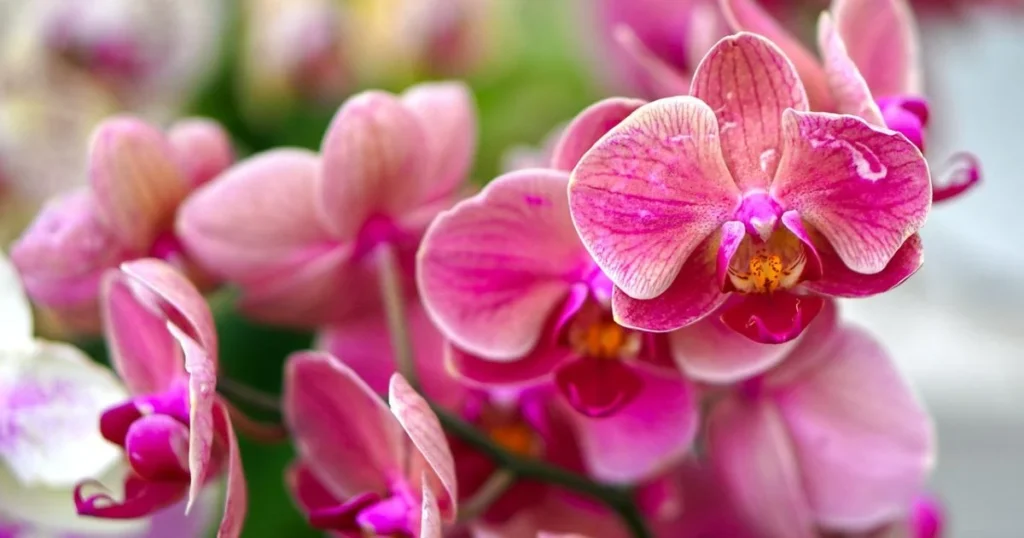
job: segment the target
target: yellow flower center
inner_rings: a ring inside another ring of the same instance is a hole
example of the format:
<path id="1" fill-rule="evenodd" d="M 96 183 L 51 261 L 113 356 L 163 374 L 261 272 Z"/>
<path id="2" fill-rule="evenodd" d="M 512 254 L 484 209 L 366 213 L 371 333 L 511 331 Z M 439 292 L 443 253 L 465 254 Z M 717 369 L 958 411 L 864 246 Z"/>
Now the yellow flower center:
<path id="1" fill-rule="evenodd" d="M 540 441 L 533 429 L 525 422 L 517 420 L 505 423 L 497 424 L 487 429 L 487 434 L 492 441 L 508 452 L 518 456 L 525 456 L 530 457 L 539 455 L 540 449 Z"/>
<path id="2" fill-rule="evenodd" d="M 638 334 L 620 325 L 609 319 L 601 319 L 590 323 L 578 322 L 571 327 L 569 333 L 569 343 L 576 353 L 582 356 L 603 359 L 619 359 L 633 355 L 638 351 L 640 343 Z"/>
<path id="3" fill-rule="evenodd" d="M 799 281 L 807 262 L 803 243 L 788 230 L 782 229 L 775 232 L 764 242 L 750 236 L 745 237 L 730 262 L 729 273 L 730 281 L 738 291 L 746 293 L 770 293 L 796 285 Z"/>

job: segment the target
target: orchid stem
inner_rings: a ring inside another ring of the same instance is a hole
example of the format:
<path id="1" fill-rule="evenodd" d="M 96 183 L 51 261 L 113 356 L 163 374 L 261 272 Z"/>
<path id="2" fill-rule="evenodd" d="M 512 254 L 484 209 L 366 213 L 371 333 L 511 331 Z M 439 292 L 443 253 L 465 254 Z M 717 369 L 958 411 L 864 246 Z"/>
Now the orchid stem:
<path id="1" fill-rule="evenodd" d="M 220 377 L 217 381 L 217 389 L 222 395 L 235 402 L 241 402 L 253 408 L 273 414 L 280 415 L 281 411 L 281 405 L 280 400 L 277 396 L 267 393 L 238 381 L 225 377 Z"/>
<path id="2" fill-rule="evenodd" d="M 392 347 L 398 372 L 404 376 L 411 386 L 420 391 L 410 336 L 408 332 L 402 281 L 394 249 L 391 244 L 384 243 L 377 247 L 379 285 Z"/>
<path id="3" fill-rule="evenodd" d="M 496 501 L 516 483 L 517 475 L 505 468 L 496 470 L 471 498 L 460 503 L 459 510 L 459 521 L 470 521 L 482 515 Z"/>

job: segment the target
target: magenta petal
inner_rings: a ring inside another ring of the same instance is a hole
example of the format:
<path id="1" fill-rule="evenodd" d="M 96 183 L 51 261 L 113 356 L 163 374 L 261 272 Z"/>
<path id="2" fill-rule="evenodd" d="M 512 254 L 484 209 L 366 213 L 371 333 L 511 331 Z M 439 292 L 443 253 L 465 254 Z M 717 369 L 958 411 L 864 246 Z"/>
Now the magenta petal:
<path id="1" fill-rule="evenodd" d="M 868 274 L 881 272 L 901 245 L 923 225 L 931 205 L 931 185 L 927 164 L 919 150 L 902 135 L 868 125 L 858 118 L 830 114 L 787 111 L 784 120 L 786 148 L 770 193 L 785 206 L 796 211 L 831 243 L 844 263 L 855 271 Z"/>
<path id="2" fill-rule="evenodd" d="M 127 431 L 124 443 L 125 452 L 132 469 L 142 479 L 152 481 L 184 481 L 189 479 L 188 467 L 189 427 L 167 415 L 156 414 L 142 417 L 131 424 Z"/>
<path id="3" fill-rule="evenodd" d="M 823 13 L 819 19 L 818 28 L 819 47 L 822 53 L 829 86 L 835 98 L 836 104 L 836 112 L 858 116 L 873 125 L 886 126 L 887 122 L 883 120 L 882 113 L 861 73 L 847 52 L 846 46 L 836 30 L 834 23 L 828 13 Z"/>
<path id="4" fill-rule="evenodd" d="M 634 299 L 618 288 L 613 291 L 612 308 L 616 322 L 628 327 L 653 332 L 667 332 L 693 323 L 705 317 L 725 302 L 729 295 L 722 292 L 716 280 L 717 266 L 717 253 L 710 250 L 716 241 L 714 236 L 701 244 L 680 270 L 677 278 L 665 292 L 654 299 L 646 300 Z"/>
<path id="5" fill-rule="evenodd" d="M 719 129 L 712 108 L 693 97 L 684 96 L 660 100 L 643 106 L 607 134 L 581 160 L 573 172 L 569 187 L 569 200 L 573 220 L 583 242 L 605 274 L 631 298 L 651 299 L 665 292 L 702 241 L 715 231 L 731 216 L 739 200 L 739 193 L 725 165 L 717 143 Z"/>
<path id="6" fill-rule="evenodd" d="M 96 482 L 86 482 L 75 487 L 74 500 L 78 515 L 114 519 L 130 519 L 148 516 L 181 500 L 189 486 L 186 480 L 157 482 L 146 480 L 131 474 L 124 480 L 124 501 L 117 501 Z M 103 492 L 85 496 L 86 488 L 99 488 Z"/>
<path id="7" fill-rule="evenodd" d="M 764 372 L 781 362 L 793 348 L 793 343 L 773 344 L 763 344 L 739 334 L 721 321 L 718 316 L 709 316 L 701 321 L 673 332 L 669 336 L 672 353 L 680 367 L 688 376 L 696 380 L 722 384 L 740 381 Z"/>
<path id="8" fill-rule="evenodd" d="M 328 530 L 342 530 L 350 531 L 358 529 L 357 518 L 359 512 L 381 501 L 381 496 L 371 491 L 354 496 L 343 503 L 337 503 L 312 509 L 308 509 L 309 523 L 312 528 Z"/>
<path id="9" fill-rule="evenodd" d="M 981 170 L 979 161 L 975 156 L 969 153 L 961 152 L 950 157 L 940 170 L 932 175 L 933 189 L 933 204 L 956 198 L 978 185 L 981 180 Z"/>
<path id="10" fill-rule="evenodd" d="M 690 94 L 706 102 L 715 113 L 720 130 L 722 154 L 736 184 L 743 191 L 766 188 L 771 182 L 782 154 L 784 140 L 782 123 L 783 113 L 786 109 L 808 110 L 807 96 L 798 75 L 790 61 L 775 44 L 758 35 L 742 33 L 735 36 L 724 38 L 707 55 L 696 70 Z"/>
<path id="11" fill-rule="evenodd" d="M 636 371 L 619 360 L 582 358 L 566 363 L 556 370 L 554 380 L 560 391 L 574 409 L 585 416 L 593 418 L 607 417 L 621 411 L 641 393 L 645 383 Z"/>
<path id="12" fill-rule="evenodd" d="M 424 238 L 418 258 L 418 282 L 424 305 L 443 333 L 459 346 L 478 355 L 499 360 L 509 360 L 523 355 L 535 346 L 549 317 L 565 297 L 573 283 L 582 277 L 590 262 L 569 217 L 566 194 L 567 177 L 564 172 L 536 169 L 511 172 L 493 181 L 477 196 L 462 202 L 436 219 Z"/>
<path id="13" fill-rule="evenodd" d="M 403 104 L 420 119 L 425 130 L 431 133 L 425 140 L 429 147 L 432 161 L 436 163 L 434 172 L 421 176 L 430 183 L 424 186 L 423 201 L 427 202 L 451 195 L 466 178 L 473 161 L 477 140 L 477 126 L 475 106 L 470 88 L 463 82 L 421 83 L 405 91 L 401 97 Z"/>
<path id="14" fill-rule="evenodd" d="M 318 479 L 308 465 L 300 459 L 292 463 L 286 470 L 285 481 L 294 500 L 304 512 L 308 514 L 342 504 Z M 366 492 L 358 496 L 373 501 L 380 499 L 379 494 Z"/>
<path id="15" fill-rule="evenodd" d="M 867 275 L 850 270 L 831 247 L 823 242 L 819 241 L 817 250 L 822 264 L 822 278 L 816 281 L 808 281 L 803 284 L 805 288 L 814 292 L 837 297 L 864 297 L 878 294 L 894 288 L 901 284 L 918 270 L 923 262 L 923 247 L 920 235 L 916 234 L 907 239 L 882 271 L 875 274 Z"/>
<path id="16" fill-rule="evenodd" d="M 813 242 L 813 238 L 797 211 L 790 210 L 783 213 L 781 220 L 784 226 L 803 244 L 804 254 L 806 258 L 805 264 L 800 277 L 801 281 L 816 280 L 822 277 L 823 271 L 823 267 L 821 259 L 816 247 Z"/>
<path id="17" fill-rule="evenodd" d="M 884 97 L 902 94 L 921 94 L 922 80 L 917 31 L 911 8 L 905 0 L 835 0 L 831 8 L 839 35 L 846 42 L 850 57 L 859 68 L 874 95 Z"/>
<path id="18" fill-rule="evenodd" d="M 738 333 L 758 343 L 771 344 L 779 344 L 787 342 L 799 336 L 807 326 L 818 314 L 826 301 L 820 297 L 812 295 L 797 295 L 783 291 L 771 294 L 752 294 L 744 295 L 741 301 L 727 307 L 721 314 L 721 321 Z"/>
<path id="19" fill-rule="evenodd" d="M 554 150 L 551 164 L 552 168 L 569 172 L 573 169 L 587 151 L 602 137 L 645 103 L 643 100 L 615 97 L 603 100 L 588 107 L 578 114 L 564 130 Z"/>
<path id="20" fill-rule="evenodd" d="M 724 291 L 732 289 L 732 285 L 728 276 L 730 262 L 741 244 L 746 234 L 746 228 L 743 222 L 735 221 L 729 221 L 722 226 L 721 235 L 716 261 L 716 282 L 719 288 Z"/>
<path id="21" fill-rule="evenodd" d="M 217 404 L 214 410 L 214 425 L 218 438 L 226 444 L 227 455 L 226 490 L 224 496 L 224 510 L 217 534 L 218 538 L 238 538 L 241 534 L 246 515 L 248 498 L 247 489 L 237 438 L 231 423 L 227 409 L 223 404 Z"/>
<path id="22" fill-rule="evenodd" d="M 495 361 L 479 357 L 463 350 L 454 345 L 449 345 L 446 354 L 446 361 L 453 375 L 468 386 L 485 390 L 499 388 L 522 388 L 538 385 L 550 380 L 556 368 L 573 355 L 572 351 L 565 347 L 554 345 L 543 345 L 521 358 L 514 361 Z"/>

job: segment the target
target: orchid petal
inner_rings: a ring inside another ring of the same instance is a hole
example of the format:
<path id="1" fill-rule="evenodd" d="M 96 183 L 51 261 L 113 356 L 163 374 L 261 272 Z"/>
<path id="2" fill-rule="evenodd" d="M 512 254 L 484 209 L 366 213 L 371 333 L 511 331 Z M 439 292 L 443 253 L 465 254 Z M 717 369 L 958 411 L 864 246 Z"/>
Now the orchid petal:
<path id="1" fill-rule="evenodd" d="M 766 403 L 746 402 L 734 397 L 717 403 L 707 418 L 707 442 L 711 462 L 737 506 L 761 536 L 776 538 L 813 538 L 817 535 L 812 513 L 802 486 L 799 465 L 778 410 Z"/>
<path id="2" fill-rule="evenodd" d="M 429 201 L 450 196 L 467 177 L 475 153 L 477 137 L 476 111 L 471 91 L 465 83 L 455 81 L 451 82 L 424 83 L 414 86 L 402 94 L 401 101 L 420 121 L 425 131 L 431 133 L 425 140 L 436 163 L 435 172 L 422 176 L 430 182 L 425 188 L 423 201 Z"/>
<path id="3" fill-rule="evenodd" d="M 7 350 L 31 345 L 33 333 L 33 322 L 31 308 L 22 286 L 16 269 L 7 256 L 0 252 L 0 339 Z"/>
<path id="4" fill-rule="evenodd" d="M 720 232 L 720 239 L 717 251 L 715 281 L 720 290 L 732 290 L 734 288 L 729 277 L 729 271 L 730 263 L 733 257 L 742 244 L 742 240 L 746 237 L 746 226 L 743 222 L 737 221 L 729 221 L 722 225 Z"/>
<path id="5" fill-rule="evenodd" d="M 152 258 L 136 260 L 121 265 L 121 270 L 130 285 L 137 285 L 153 294 L 159 300 L 155 306 L 160 308 L 170 321 L 201 346 L 213 362 L 215 370 L 217 359 L 217 337 L 212 314 L 204 298 L 190 281 L 179 271 L 165 262 Z"/>
<path id="6" fill-rule="evenodd" d="M 419 538 L 442 538 L 443 534 L 442 529 L 442 518 L 438 502 L 433 492 L 427 485 L 427 479 L 425 476 L 423 480 L 421 514 Z"/>
<path id="7" fill-rule="evenodd" d="M 587 151 L 608 132 L 645 104 L 644 100 L 617 97 L 599 101 L 580 112 L 565 128 L 554 149 L 551 161 L 552 168 L 569 172 L 573 169 Z"/>
<path id="8" fill-rule="evenodd" d="M 643 378 L 643 388 L 637 396 L 614 414 L 600 418 L 589 418 L 573 413 L 572 417 L 588 472 L 600 481 L 627 484 L 635 483 L 654 476 L 682 458 L 689 450 L 697 431 L 698 423 L 698 411 L 694 388 L 682 378 L 670 378 L 637 370 L 636 374 Z"/>
<path id="9" fill-rule="evenodd" d="M 335 115 L 322 143 L 323 172 L 320 178 L 321 215 L 329 229 L 340 239 L 354 239 L 368 218 L 378 215 L 394 217 L 414 207 L 422 198 L 427 185 L 418 179 L 430 166 L 426 133 L 420 119 L 396 97 L 384 92 L 371 91 L 359 94 L 346 101 Z"/>
<path id="10" fill-rule="evenodd" d="M 930 209 L 932 193 L 927 163 L 918 149 L 902 135 L 868 125 L 858 118 L 821 113 L 787 111 L 783 120 L 786 146 L 777 174 L 778 179 L 772 186 L 772 195 L 787 208 L 798 211 L 805 221 L 825 237 L 848 267 L 857 272 L 868 274 L 881 272 L 904 242 L 922 226 Z"/>
<path id="11" fill-rule="evenodd" d="M 74 501 L 79 515 L 113 519 L 131 519 L 149 516 L 176 503 L 181 499 L 188 487 L 186 481 L 170 481 L 158 482 L 145 480 L 130 474 L 123 482 L 123 500 L 119 501 L 115 499 L 105 489 L 101 492 L 86 496 L 86 488 L 100 487 L 98 483 L 88 482 L 76 486 L 74 493 Z"/>
<path id="12" fill-rule="evenodd" d="M 613 129 L 584 156 L 573 172 L 569 187 L 569 203 L 573 220 L 584 244 L 607 276 L 627 295 L 636 299 L 651 299 L 665 292 L 676 278 L 687 259 L 704 240 L 730 217 L 739 199 L 739 193 L 729 174 L 717 143 L 718 125 L 711 107 L 692 97 L 685 96 L 659 100 L 642 107 Z"/>
<path id="13" fill-rule="evenodd" d="M 836 29 L 831 17 L 826 11 L 820 17 L 818 23 L 818 33 L 819 47 L 822 52 L 828 83 L 836 101 L 836 112 L 858 116 L 873 125 L 886 126 L 882 113 L 860 71 L 847 52 L 846 46 Z"/>
<path id="14" fill-rule="evenodd" d="M 740 34 L 721 40 L 705 57 L 696 70 L 690 93 L 705 102 L 715 112 L 720 130 L 722 154 L 734 181 L 742 191 L 766 188 L 771 182 L 782 153 L 784 141 L 782 123 L 783 111 L 787 109 L 808 110 L 807 98 L 798 75 L 790 61 L 776 45 L 764 38 L 753 34 Z"/>
<path id="15" fill-rule="evenodd" d="M 184 355 L 185 369 L 188 375 L 189 428 L 188 463 L 190 478 L 190 485 L 186 510 L 188 511 L 200 494 L 208 475 L 214 440 L 214 408 L 216 400 L 216 365 L 208 351 L 172 323 L 167 322 L 167 329 L 181 347 Z"/>
<path id="16" fill-rule="evenodd" d="M 921 267 L 924 257 L 923 247 L 920 235 L 915 234 L 907 239 L 882 271 L 875 274 L 867 275 L 850 270 L 838 256 L 834 249 L 824 241 L 818 240 L 816 248 L 821 260 L 823 277 L 819 280 L 804 282 L 804 288 L 822 294 L 839 297 L 864 297 L 879 294 L 899 286 Z"/>
<path id="17" fill-rule="evenodd" d="M 516 361 L 495 361 L 479 357 L 463 350 L 454 345 L 449 344 L 445 359 L 454 376 L 460 381 L 471 387 L 487 390 L 501 387 L 508 388 L 522 388 L 538 385 L 551 380 L 556 367 L 575 355 L 567 347 L 551 345 L 542 345 Z"/>
<path id="18" fill-rule="evenodd" d="M 161 231 L 170 227 L 176 208 L 188 192 L 188 183 L 176 161 L 171 147 L 162 133 L 139 119 L 120 117 L 105 121 L 94 132 L 90 155 L 89 177 L 99 217 L 124 245 L 145 253 Z"/>
<path id="19" fill-rule="evenodd" d="M 740 301 L 725 308 L 720 317 L 722 322 L 738 333 L 758 343 L 778 345 L 790 341 L 799 336 L 821 311 L 825 302 L 823 298 L 813 295 L 797 295 L 784 291 L 779 291 L 772 294 L 745 294 Z"/>
<path id="20" fill-rule="evenodd" d="M 242 465 L 240 451 L 235 433 L 231 425 L 229 414 L 224 405 L 218 404 L 214 409 L 214 425 L 218 435 L 226 444 L 227 455 L 226 490 L 224 500 L 224 509 L 216 538 L 238 538 L 241 534 L 247 510 L 247 504 L 248 500 L 246 482 Z"/>
<path id="21" fill-rule="evenodd" d="M 436 501 L 440 508 L 440 517 L 447 522 L 454 521 L 456 513 L 457 488 L 454 463 L 448 443 L 437 417 L 426 400 L 416 392 L 400 374 L 394 374 L 391 379 L 389 391 L 389 400 L 391 411 L 415 447 L 416 452 L 409 457 L 406 472 L 410 479 L 420 478 L 424 489 L 428 488 L 441 496 Z"/>
<path id="22" fill-rule="evenodd" d="M 933 187 L 933 203 L 943 202 L 957 197 L 977 186 L 981 180 L 981 170 L 979 160 L 972 154 L 961 152 L 950 157 L 939 172 L 932 177 Z"/>
<path id="23" fill-rule="evenodd" d="M 596 358 L 581 358 L 562 364 L 554 373 L 554 380 L 561 393 L 576 411 L 587 417 L 603 419 L 619 413 L 642 393 L 645 381 L 637 371 L 618 360 L 608 360 Z"/>
<path id="24" fill-rule="evenodd" d="M 794 450 L 803 471 L 803 483 L 817 519 L 824 526 L 854 530 L 868 530 L 889 521 L 903 513 L 923 487 L 935 457 L 935 442 L 932 422 L 882 347 L 863 331 L 852 327 L 835 332 L 816 368 L 806 369 L 807 375 L 793 380 L 778 398 L 780 412 L 789 430 Z"/>
<path id="25" fill-rule="evenodd" d="M 167 137 L 181 168 L 185 173 L 192 189 L 209 181 L 229 167 L 235 158 L 230 136 L 218 122 L 199 118 L 191 118 L 176 122 L 167 130 Z"/>
<path id="26" fill-rule="evenodd" d="M 620 25 L 613 29 L 613 38 L 636 67 L 638 82 L 646 94 L 653 97 L 667 97 L 687 94 L 690 80 L 672 65 L 664 60 L 647 47 L 636 34 L 633 29 L 626 25 Z"/>
<path id="27" fill-rule="evenodd" d="M 132 469 L 140 478 L 151 481 L 183 481 L 189 478 L 188 448 L 189 444 L 189 427 L 169 415 L 160 414 L 144 415 L 130 424 L 126 433 L 124 443 L 125 453 Z"/>
<path id="28" fill-rule="evenodd" d="M 712 237 L 701 244 L 685 263 L 676 279 L 664 293 L 654 299 L 646 300 L 634 299 L 618 288 L 613 291 L 612 308 L 616 323 L 627 327 L 654 332 L 668 332 L 693 323 L 705 317 L 725 302 L 729 295 L 722 293 L 716 280 L 717 266 L 717 253 L 711 250 L 718 238 Z"/>
<path id="29" fill-rule="evenodd" d="M 364 492 L 387 492 L 389 477 L 402 470 L 401 450 L 404 436 L 400 425 L 377 395 L 348 367 L 335 358 L 323 353 L 301 352 L 292 355 L 287 361 L 283 402 L 283 414 L 294 439 L 298 452 L 324 486 L 337 498 L 349 498 Z"/>
<path id="30" fill-rule="evenodd" d="M 570 220 L 565 192 L 567 180 L 564 172 L 537 169 L 513 172 L 495 179 L 477 196 L 461 203 L 435 221 L 424 238 L 418 259 L 418 282 L 424 305 L 443 333 L 459 346 L 475 354 L 496 360 L 510 360 L 528 353 L 538 342 L 548 317 L 565 297 L 573 281 L 579 278 L 589 261 Z"/>
<path id="31" fill-rule="evenodd" d="M 710 316 L 701 321 L 673 332 L 669 336 L 672 353 L 680 367 L 691 379 L 712 383 L 725 384 L 740 381 L 762 373 L 780 363 L 793 348 L 793 342 L 778 344 L 765 344 L 754 341 L 741 335 L 726 325 L 716 316 Z"/>
<path id="32" fill-rule="evenodd" d="M 307 463 L 299 459 L 292 463 L 285 471 L 285 482 L 293 499 L 303 512 L 308 514 L 342 504 L 319 480 Z M 368 493 L 364 495 L 379 499 L 379 495 Z"/>
<path id="33" fill-rule="evenodd" d="M 905 0 L 834 0 L 831 9 L 839 35 L 846 43 L 851 59 L 858 66 L 873 94 L 882 97 L 904 94 L 920 94 L 922 90 L 922 76 L 919 56 L 917 31 L 911 8 Z"/>

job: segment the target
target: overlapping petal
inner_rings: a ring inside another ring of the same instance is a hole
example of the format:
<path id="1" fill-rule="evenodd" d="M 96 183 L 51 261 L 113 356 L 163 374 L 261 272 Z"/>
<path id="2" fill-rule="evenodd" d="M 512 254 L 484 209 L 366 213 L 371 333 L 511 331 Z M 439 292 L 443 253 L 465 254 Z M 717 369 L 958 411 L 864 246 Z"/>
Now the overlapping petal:
<path id="1" fill-rule="evenodd" d="M 669 334 L 671 350 L 676 361 L 684 372 L 693 379 L 713 383 L 730 383 L 740 381 L 764 372 L 781 362 L 792 349 L 794 343 L 770 344 L 759 343 L 744 337 L 724 324 L 717 316 L 711 316 Z"/>
<path id="2" fill-rule="evenodd" d="M 867 83 L 847 51 L 846 45 L 840 36 L 829 13 L 822 13 L 818 23 L 818 39 L 829 87 L 835 99 L 836 112 L 858 116 L 873 125 L 886 126 L 886 123 Z"/>
<path id="3" fill-rule="evenodd" d="M 570 172 L 590 148 L 607 133 L 643 105 L 644 100 L 616 97 L 600 101 L 588 107 L 581 112 L 567 125 L 553 151 L 551 167 L 560 170 Z"/>
<path id="4" fill-rule="evenodd" d="M 175 123 L 167 131 L 166 136 L 180 167 L 184 172 L 191 188 L 197 187 L 209 181 L 229 167 L 235 159 L 230 136 L 221 125 L 213 121 L 200 118 L 189 118 Z"/>
<path id="5" fill-rule="evenodd" d="M 415 115 L 430 134 L 425 140 L 435 164 L 432 172 L 417 171 L 426 183 L 422 200 L 429 201 L 451 195 L 467 176 L 477 144 L 477 130 L 475 105 L 469 88 L 462 82 L 419 83 L 402 94 L 401 101 Z"/>
<path id="6" fill-rule="evenodd" d="M 864 297 L 878 294 L 892 289 L 901 284 L 920 268 L 924 259 L 923 245 L 920 235 L 914 234 L 906 240 L 881 272 L 873 274 L 863 274 L 849 269 L 839 257 L 834 248 L 820 238 L 814 242 L 822 264 L 822 279 L 804 282 L 804 286 L 809 290 L 826 295 L 840 297 Z"/>
<path id="7" fill-rule="evenodd" d="M 910 6 L 906 0 L 834 0 L 831 9 L 839 36 L 845 41 L 850 57 L 859 68 L 874 96 L 883 97 L 907 94 L 920 94 L 922 90 L 922 75 L 919 56 L 917 31 Z"/>

